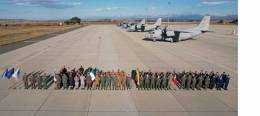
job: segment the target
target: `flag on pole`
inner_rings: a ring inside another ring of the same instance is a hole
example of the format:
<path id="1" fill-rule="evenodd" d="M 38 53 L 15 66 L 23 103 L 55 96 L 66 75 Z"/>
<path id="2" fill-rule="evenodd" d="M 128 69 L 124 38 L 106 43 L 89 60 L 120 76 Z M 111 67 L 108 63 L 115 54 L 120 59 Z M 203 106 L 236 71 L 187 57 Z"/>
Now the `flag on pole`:
<path id="1" fill-rule="evenodd" d="M 20 78 L 20 68 L 17 68 L 14 72 L 11 77 L 15 78 L 17 82 Z"/>
<path id="2" fill-rule="evenodd" d="M 137 85 L 140 85 L 140 81 L 139 83 L 140 79 L 140 74 L 138 70 L 136 70 L 136 78 L 135 78 L 137 82 Z"/>
<path id="3" fill-rule="evenodd" d="M 173 83 L 176 87 L 177 83 L 177 79 L 175 70 L 174 68 L 172 73 L 173 75 Z"/>
<path id="4" fill-rule="evenodd" d="M 94 78 L 96 78 L 94 73 L 94 69 L 92 69 L 90 73 L 91 79 L 92 81 L 96 79 Z"/>
<path id="5" fill-rule="evenodd" d="M 177 84 L 177 81 L 176 74 L 174 74 L 173 77 L 173 83 L 176 87 Z"/>
<path id="6" fill-rule="evenodd" d="M 8 71 L 6 74 L 7 79 L 10 79 L 12 76 L 14 72 L 14 68 L 13 68 L 9 70 Z"/>
<path id="7" fill-rule="evenodd" d="M 56 74 L 54 73 L 53 78 L 55 83 L 56 82 L 57 82 Z"/>
<path id="8" fill-rule="evenodd" d="M 7 77 L 8 69 L 7 69 L 3 72 L 2 77 L 2 79 L 9 79 Z"/>

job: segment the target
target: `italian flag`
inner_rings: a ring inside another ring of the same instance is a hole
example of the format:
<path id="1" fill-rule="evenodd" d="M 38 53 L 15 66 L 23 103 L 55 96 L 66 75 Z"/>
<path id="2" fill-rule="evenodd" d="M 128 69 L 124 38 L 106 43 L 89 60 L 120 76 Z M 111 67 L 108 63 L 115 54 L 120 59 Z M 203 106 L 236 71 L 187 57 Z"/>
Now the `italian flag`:
<path id="1" fill-rule="evenodd" d="M 91 79 L 92 81 L 95 80 L 96 76 L 95 78 L 94 69 L 95 68 L 93 68 L 90 73 Z"/>
<path id="2" fill-rule="evenodd" d="M 139 71 L 136 71 L 136 75 L 135 80 L 137 81 L 137 85 L 140 85 L 139 80 L 140 82 L 140 76 L 139 78 L 140 74 L 139 76 Z"/>

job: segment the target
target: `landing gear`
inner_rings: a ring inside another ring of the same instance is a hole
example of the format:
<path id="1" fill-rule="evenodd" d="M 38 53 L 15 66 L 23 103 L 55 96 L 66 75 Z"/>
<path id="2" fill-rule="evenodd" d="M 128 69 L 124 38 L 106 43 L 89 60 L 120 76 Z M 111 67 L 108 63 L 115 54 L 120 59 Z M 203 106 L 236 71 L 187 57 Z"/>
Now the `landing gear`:
<path id="1" fill-rule="evenodd" d="M 156 42 L 156 38 L 153 38 L 153 42 Z"/>
<path id="2" fill-rule="evenodd" d="M 173 43 L 174 42 L 174 38 L 171 38 L 171 43 Z"/>

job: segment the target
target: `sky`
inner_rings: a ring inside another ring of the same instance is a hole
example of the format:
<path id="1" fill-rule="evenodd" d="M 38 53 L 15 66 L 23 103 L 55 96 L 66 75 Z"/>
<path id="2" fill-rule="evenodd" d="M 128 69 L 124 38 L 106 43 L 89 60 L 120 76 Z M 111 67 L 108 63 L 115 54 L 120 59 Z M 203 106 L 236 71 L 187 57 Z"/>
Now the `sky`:
<path id="1" fill-rule="evenodd" d="M 0 0 L 0 19 L 29 19 L 48 20 L 52 20 L 67 19 L 74 16 L 77 16 L 83 19 L 93 17 L 117 17 L 140 16 L 149 16 L 167 15 L 171 15 L 194 14 L 199 14 L 203 15 L 208 14 L 220 16 L 230 15 L 237 14 L 238 0 Z"/>

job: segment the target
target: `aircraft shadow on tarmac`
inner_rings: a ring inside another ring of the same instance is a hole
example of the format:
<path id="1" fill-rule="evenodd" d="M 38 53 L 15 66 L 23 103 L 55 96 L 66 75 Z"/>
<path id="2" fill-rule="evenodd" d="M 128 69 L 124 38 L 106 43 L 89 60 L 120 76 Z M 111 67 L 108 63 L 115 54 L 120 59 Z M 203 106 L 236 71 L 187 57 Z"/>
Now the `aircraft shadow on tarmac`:
<path id="1" fill-rule="evenodd" d="M 156 40 L 156 42 L 166 42 L 171 43 L 171 41 L 169 40 Z M 153 42 L 154 41 L 148 38 L 144 38 L 141 40 Z M 179 42 L 191 40 L 197 40 L 193 38 L 190 38 L 190 39 L 178 41 Z M 178 43 L 176 41 L 172 43 Z"/>

